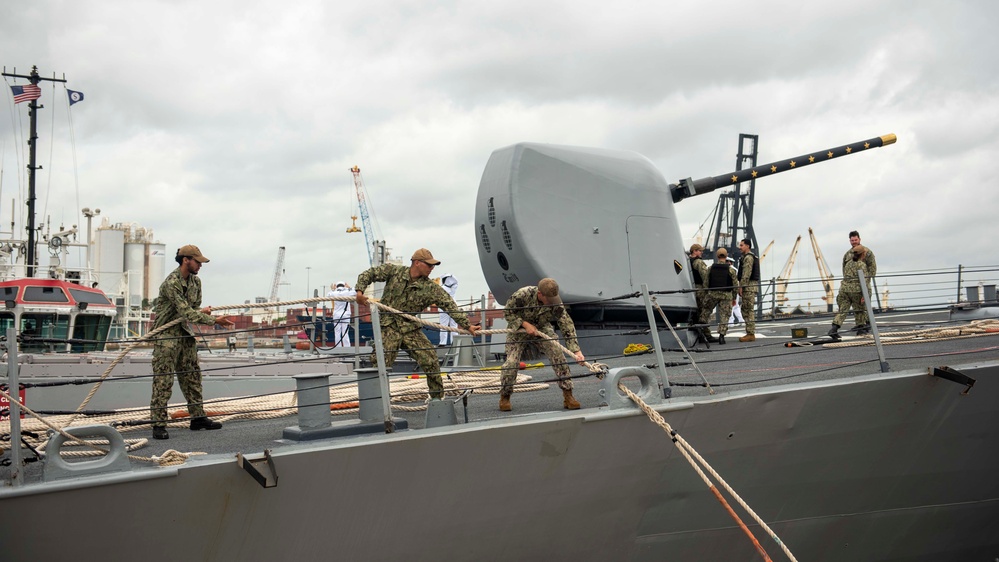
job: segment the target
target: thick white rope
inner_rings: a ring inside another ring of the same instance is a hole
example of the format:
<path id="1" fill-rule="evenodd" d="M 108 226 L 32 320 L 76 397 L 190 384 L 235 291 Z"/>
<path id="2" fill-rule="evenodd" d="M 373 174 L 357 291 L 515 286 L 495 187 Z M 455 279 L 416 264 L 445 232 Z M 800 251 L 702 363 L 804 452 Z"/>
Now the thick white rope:
<path id="1" fill-rule="evenodd" d="M 894 331 L 887 334 L 879 334 L 882 345 L 899 345 L 921 343 L 932 341 L 945 341 L 999 335 L 999 320 L 995 319 L 973 320 L 965 325 L 922 329 L 920 330 Z M 868 336 L 861 339 L 823 344 L 823 347 L 838 348 L 847 347 L 870 346 L 875 344 L 873 336 Z"/>
<path id="2" fill-rule="evenodd" d="M 771 537 L 780 547 L 788 558 L 793 561 L 798 562 L 789 549 L 773 530 L 769 527 L 710 465 L 706 460 L 697 453 L 695 449 L 676 432 L 671 427 L 660 414 L 624 385 L 619 384 L 618 388 L 634 402 L 651 420 L 662 428 L 670 437 L 681 453 L 688 461 L 702 479 L 710 487 L 714 487 L 698 466 L 692 461 L 691 456 L 698 461 L 711 475 L 737 502 Z"/>
<path id="3" fill-rule="evenodd" d="M 125 356 L 141 343 L 161 333 L 184 320 L 178 318 L 134 340 L 116 355 L 74 414 L 65 419 L 55 416 L 52 421 L 60 423 L 58 427 L 26 407 L 21 407 L 44 426 L 56 431 L 71 441 L 95 450 L 94 454 L 107 454 L 104 450 L 87 441 L 68 434 L 61 428 L 72 426 L 104 381 Z M 296 394 L 292 392 L 276 396 L 275 400 L 235 399 L 212 400 L 210 404 L 217 404 L 223 401 L 229 401 L 236 410 L 248 413 L 212 414 L 221 421 L 236 419 L 264 419 L 293 415 L 297 410 L 295 406 Z M 334 297 L 301 299 L 269 303 L 262 303 L 215 306 L 212 310 L 290 306 L 298 304 L 312 304 L 329 300 L 356 301 L 356 296 L 338 296 Z M 370 298 L 375 306 L 426 326 L 459 333 L 471 333 L 466 330 L 445 326 L 404 313 Z M 404 381 L 394 386 L 408 386 L 413 388 L 402 388 L 400 402 L 425 400 L 429 395 L 424 384 L 408 384 Z M 532 378 L 521 375 L 523 382 L 519 381 L 515 385 L 516 391 L 523 392 L 548 388 L 547 384 L 542 383 L 524 384 Z M 498 377 L 492 375 L 490 379 L 469 388 L 478 388 L 487 393 L 499 393 Z M 460 394 L 453 380 L 469 373 L 448 373 L 445 392 L 454 395 Z M 331 388 L 331 404 L 341 404 L 350 401 Z M 425 404 L 421 406 L 392 405 L 397 409 L 407 411 L 419 411 L 426 408 Z M 606 367 L 598 364 L 594 365 L 583 362 L 593 373 L 602 373 L 606 371 Z M 479 330 L 480 334 L 512 333 L 514 330 Z M 134 459 L 163 463 L 162 459 L 151 457 L 135 457 L 129 456 Z M 337 408 L 332 411 L 337 414 L 347 413 L 354 408 Z M 558 341 L 554 340 L 568 356 L 574 355 Z M 113 421 L 122 421 L 123 415 L 113 415 Z M 167 425 L 174 427 L 188 422 L 172 422 Z M 180 408 L 185 405 L 172 405 L 167 410 Z M 355 384 L 352 395 L 356 402 L 357 396 Z M 174 463 L 177 457 L 173 454 L 169 462 Z M 264 412 L 247 412 L 252 409 L 268 411 Z M 89 418 L 88 424 L 96 423 L 94 418 Z M 25 431 L 31 431 L 30 424 L 26 424 Z M 74 451 L 66 456 L 72 456 L 80 454 Z M 140 415 L 136 413 L 134 419 L 139 419 Z M 188 456 L 203 453 L 187 453 Z M 43 447 L 46 439 L 38 445 Z M 136 447 L 144 445 L 139 442 Z"/>

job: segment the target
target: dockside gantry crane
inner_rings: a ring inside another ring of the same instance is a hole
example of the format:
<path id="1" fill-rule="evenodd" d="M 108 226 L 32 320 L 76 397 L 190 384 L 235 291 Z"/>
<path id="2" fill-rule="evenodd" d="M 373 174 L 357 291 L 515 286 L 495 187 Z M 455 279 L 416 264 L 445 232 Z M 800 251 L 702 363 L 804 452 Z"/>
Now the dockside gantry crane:
<path id="1" fill-rule="evenodd" d="M 353 181 L 358 203 L 359 212 L 362 222 L 363 232 L 365 236 L 370 267 L 384 264 L 386 259 L 385 250 L 385 241 L 376 239 L 369 212 L 367 207 L 365 190 L 359 167 L 356 165 L 350 169 L 353 175 Z M 356 226 L 356 222 L 357 216 L 352 216 L 353 224 L 345 232 L 350 233 L 361 231 Z"/>
<path id="2" fill-rule="evenodd" d="M 821 298 L 827 303 L 827 312 L 832 312 L 835 301 L 834 277 L 819 247 L 812 228 L 809 227 L 808 232 L 819 272 L 820 279 L 826 295 Z"/>

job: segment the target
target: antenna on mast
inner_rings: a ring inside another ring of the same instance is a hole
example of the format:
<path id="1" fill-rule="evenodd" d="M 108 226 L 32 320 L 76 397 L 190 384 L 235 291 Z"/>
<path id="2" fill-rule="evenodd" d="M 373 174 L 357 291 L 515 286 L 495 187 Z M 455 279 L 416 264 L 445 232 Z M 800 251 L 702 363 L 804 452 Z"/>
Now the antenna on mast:
<path id="1" fill-rule="evenodd" d="M 16 67 L 11 74 L 5 71 L 1 74 L 6 77 L 25 78 L 31 83 L 23 93 L 24 98 L 19 100 L 15 94 L 15 103 L 30 100 L 28 105 L 30 129 L 29 139 L 28 190 L 28 196 L 27 203 L 28 209 L 26 269 L 27 277 L 34 277 L 36 263 L 35 232 L 35 202 L 36 198 L 35 179 L 35 171 L 42 168 L 36 165 L 37 110 L 45 107 L 36 103 L 41 93 L 37 83 L 43 81 L 60 82 L 65 83 L 66 79 L 50 78 L 44 78 L 38 75 L 37 66 L 32 66 L 31 74 L 27 75 L 16 74 Z"/>

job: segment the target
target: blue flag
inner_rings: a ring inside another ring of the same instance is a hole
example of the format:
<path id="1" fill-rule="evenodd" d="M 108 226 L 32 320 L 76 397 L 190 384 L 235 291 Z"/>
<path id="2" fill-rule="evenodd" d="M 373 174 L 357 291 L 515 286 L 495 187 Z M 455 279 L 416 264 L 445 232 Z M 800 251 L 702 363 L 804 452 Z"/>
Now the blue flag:
<path id="1" fill-rule="evenodd" d="M 81 92 L 67 89 L 68 96 L 69 100 L 69 105 L 71 106 L 76 103 L 84 100 L 84 94 Z"/>

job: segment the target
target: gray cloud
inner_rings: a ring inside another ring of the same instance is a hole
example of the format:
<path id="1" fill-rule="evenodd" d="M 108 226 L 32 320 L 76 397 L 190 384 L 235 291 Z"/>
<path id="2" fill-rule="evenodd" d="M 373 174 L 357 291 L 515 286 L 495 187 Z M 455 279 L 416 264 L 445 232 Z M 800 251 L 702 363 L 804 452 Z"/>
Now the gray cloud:
<path id="1" fill-rule="evenodd" d="M 632 150 L 649 157 L 669 180 L 722 174 L 734 168 L 738 133 L 760 134 L 761 161 L 769 161 L 891 132 L 899 134 L 898 145 L 758 182 L 756 225 L 761 244 L 776 240 L 770 264 L 782 265 L 796 236 L 814 227 L 827 257 L 840 255 L 850 229 L 859 228 L 887 268 L 999 262 L 999 252 L 990 241 L 997 147 L 999 40 L 991 31 L 999 5 L 971 0 L 962 2 L 841 2 L 834 5 L 718 2 L 687 3 L 509 2 L 500 4 L 393 2 L 335 5 L 312 1 L 283 5 L 255 1 L 89 3 L 44 1 L 0 8 L 0 65 L 65 75 L 88 98 L 72 110 L 75 145 L 69 145 L 65 106 L 47 101 L 42 144 L 53 148 L 48 209 L 54 221 L 79 222 L 78 206 L 100 207 L 112 221 L 134 221 L 152 229 L 169 248 L 197 242 L 214 261 L 204 270 L 207 303 L 237 303 L 269 292 L 278 245 L 288 247 L 286 298 L 296 298 L 339 277 L 351 279 L 368 264 L 362 235 L 345 233 L 355 209 L 349 167 L 361 166 L 381 235 L 401 255 L 429 246 L 462 281 L 459 293 L 465 297 L 486 292 L 473 244 L 472 209 L 483 166 L 494 149 L 524 140 Z M 3 199 L 18 190 L 13 134 L 24 113 L 21 106 L 0 121 L 4 148 Z M 678 209 L 684 236 L 692 238 L 717 201 L 709 196 L 683 202 Z M 799 256 L 803 276 L 810 266 Z"/>

